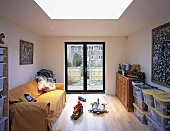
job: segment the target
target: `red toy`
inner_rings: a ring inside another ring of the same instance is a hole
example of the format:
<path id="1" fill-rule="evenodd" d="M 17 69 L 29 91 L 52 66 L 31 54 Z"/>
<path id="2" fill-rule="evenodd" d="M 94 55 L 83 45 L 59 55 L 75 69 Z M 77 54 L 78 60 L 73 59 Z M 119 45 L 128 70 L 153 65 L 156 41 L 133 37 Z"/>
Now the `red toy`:
<path id="1" fill-rule="evenodd" d="M 79 100 L 77 105 L 73 107 L 74 109 L 72 116 L 69 118 L 76 120 L 80 117 L 83 112 L 83 107 L 81 102 Z"/>

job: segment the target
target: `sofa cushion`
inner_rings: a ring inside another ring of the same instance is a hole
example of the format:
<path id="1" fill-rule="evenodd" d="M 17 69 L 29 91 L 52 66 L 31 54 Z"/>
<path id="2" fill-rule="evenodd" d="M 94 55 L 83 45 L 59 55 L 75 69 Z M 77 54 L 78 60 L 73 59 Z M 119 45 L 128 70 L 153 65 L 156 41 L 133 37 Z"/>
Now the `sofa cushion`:
<path id="1" fill-rule="evenodd" d="M 53 82 L 46 82 L 45 87 L 48 88 L 50 89 L 48 90 L 56 90 L 56 84 Z"/>
<path id="2" fill-rule="evenodd" d="M 33 80 L 34 81 L 31 81 L 22 85 L 16 87 L 10 90 L 9 91 L 9 101 L 20 101 L 19 98 L 21 96 L 25 94 L 29 94 L 33 97 L 35 98 L 39 95 L 40 95 L 41 92 L 38 92 L 38 87 L 37 89 L 38 84 L 37 86 L 37 81 Z"/>
<path id="3" fill-rule="evenodd" d="M 46 92 L 51 90 L 55 90 L 56 88 L 55 82 L 54 84 L 52 77 L 51 79 L 49 78 L 44 77 L 40 76 L 37 77 L 38 83 L 38 90 L 41 91 Z"/>
<path id="4" fill-rule="evenodd" d="M 43 90 L 44 87 L 46 83 L 46 81 L 45 81 L 41 80 L 43 81 L 38 81 L 38 90 Z"/>
<path id="5" fill-rule="evenodd" d="M 56 88 L 56 83 L 52 82 L 48 82 L 47 80 L 47 82 L 43 81 L 39 81 L 38 84 L 38 90 L 44 90 L 44 88 L 48 88 L 50 90 L 55 90 Z"/>
<path id="6" fill-rule="evenodd" d="M 53 90 L 55 91 L 50 91 L 46 93 L 42 94 L 36 98 L 37 102 L 49 102 L 50 104 L 50 109 L 53 110 L 55 109 L 53 108 L 55 108 L 57 103 L 55 102 L 59 101 L 60 97 L 63 95 L 65 95 L 65 91 L 61 90 Z"/>

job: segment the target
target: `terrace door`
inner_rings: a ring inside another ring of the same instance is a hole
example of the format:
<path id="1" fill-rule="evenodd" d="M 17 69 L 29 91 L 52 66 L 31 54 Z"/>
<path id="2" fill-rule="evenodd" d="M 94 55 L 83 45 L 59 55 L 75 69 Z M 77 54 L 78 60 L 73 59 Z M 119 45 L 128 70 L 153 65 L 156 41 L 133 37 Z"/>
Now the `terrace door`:
<path id="1" fill-rule="evenodd" d="M 103 42 L 65 42 L 65 52 L 66 50 L 65 59 L 65 89 L 67 93 L 104 93 L 105 91 L 105 43 Z"/>

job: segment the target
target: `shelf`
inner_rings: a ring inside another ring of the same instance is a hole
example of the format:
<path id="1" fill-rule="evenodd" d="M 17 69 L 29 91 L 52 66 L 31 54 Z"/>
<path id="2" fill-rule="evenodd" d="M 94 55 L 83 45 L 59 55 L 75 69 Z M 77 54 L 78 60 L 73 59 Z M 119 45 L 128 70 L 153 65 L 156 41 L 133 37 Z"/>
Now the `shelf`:
<path id="1" fill-rule="evenodd" d="M 0 84 L 3 84 L 0 86 L 4 88 L 0 89 L 0 95 L 6 96 L 6 97 L 1 105 L 1 108 L 3 104 L 3 114 L 1 111 L 3 117 L 7 118 L 6 119 L 4 122 L 4 131 L 9 131 L 9 118 L 8 120 L 9 116 L 9 105 L 8 90 L 8 46 L 9 45 L 0 43 L 0 48 L 6 48 L 5 50 L 1 56 L 4 56 L 2 55 L 6 56 L 2 64 L 1 62 L 1 67 L 3 63 L 4 64 L 4 67 L 2 68 L 1 69 L 2 76 L 0 78 L 1 82 L 0 80 Z"/>
<path id="2" fill-rule="evenodd" d="M 3 47 L 7 48 L 8 46 L 9 45 L 5 44 L 0 43 L 0 47 Z"/>

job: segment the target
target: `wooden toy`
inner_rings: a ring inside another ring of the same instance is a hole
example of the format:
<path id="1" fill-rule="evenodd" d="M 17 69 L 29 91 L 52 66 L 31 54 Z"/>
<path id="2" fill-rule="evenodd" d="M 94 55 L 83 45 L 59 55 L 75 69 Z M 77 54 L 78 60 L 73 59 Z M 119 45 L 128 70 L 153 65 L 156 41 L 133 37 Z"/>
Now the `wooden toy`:
<path id="1" fill-rule="evenodd" d="M 70 116 L 70 118 L 76 120 L 82 115 L 83 111 L 83 107 L 81 102 L 79 100 L 77 105 L 73 107 L 74 109 L 72 116 Z"/>

